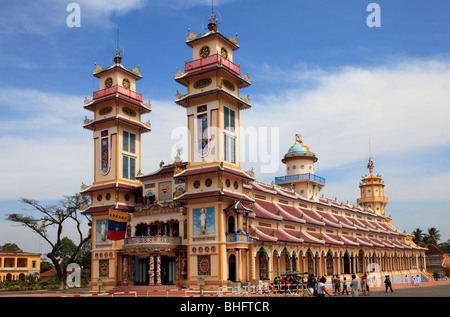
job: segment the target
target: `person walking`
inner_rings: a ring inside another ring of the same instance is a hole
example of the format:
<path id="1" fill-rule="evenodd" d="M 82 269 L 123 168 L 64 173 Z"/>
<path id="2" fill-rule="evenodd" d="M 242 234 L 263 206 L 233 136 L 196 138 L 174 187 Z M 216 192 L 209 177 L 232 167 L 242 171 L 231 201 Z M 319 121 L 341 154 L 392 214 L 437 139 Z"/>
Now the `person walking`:
<path id="1" fill-rule="evenodd" d="M 389 275 L 386 275 L 385 278 L 384 282 L 385 286 L 385 292 L 388 293 L 388 289 L 390 289 L 392 294 L 393 291 L 392 286 L 392 282 Z"/>
<path id="2" fill-rule="evenodd" d="M 358 297 L 359 294 L 358 293 L 359 283 L 357 279 L 356 281 L 356 276 L 354 273 L 352 276 L 352 281 L 350 283 L 351 290 L 350 292 L 350 296 L 353 297 Z"/>
<path id="3" fill-rule="evenodd" d="M 325 297 L 325 294 L 327 294 L 330 298 L 331 296 L 330 292 L 329 294 L 325 287 L 326 279 L 325 277 L 321 277 L 319 280 L 317 287 L 317 297 Z"/>
<path id="4" fill-rule="evenodd" d="M 343 295 L 345 291 L 347 296 L 348 295 L 349 295 L 347 288 L 347 286 L 346 277 L 343 278 L 343 282 L 342 286 L 343 284 L 343 289 L 341 294 Z"/>
<path id="5" fill-rule="evenodd" d="M 366 279 L 366 275 L 363 275 L 361 278 L 361 287 L 362 295 L 364 295 L 365 297 L 366 293 L 366 285 L 367 281 Z"/>
<path id="6" fill-rule="evenodd" d="M 335 295 L 338 295 L 340 292 L 340 288 L 341 282 L 339 276 L 340 275 L 336 275 L 335 282 Z"/>

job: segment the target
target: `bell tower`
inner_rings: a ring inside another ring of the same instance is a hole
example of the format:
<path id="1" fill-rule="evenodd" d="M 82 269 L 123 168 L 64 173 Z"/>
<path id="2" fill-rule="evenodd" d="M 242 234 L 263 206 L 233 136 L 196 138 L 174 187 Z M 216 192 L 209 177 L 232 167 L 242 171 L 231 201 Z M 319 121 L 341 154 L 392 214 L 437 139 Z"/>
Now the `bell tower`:
<path id="1" fill-rule="evenodd" d="M 130 69 L 123 66 L 121 53 L 116 49 L 113 65 L 104 67 L 96 65 L 92 75 L 99 79 L 99 90 L 93 92 L 92 100 L 85 98 L 84 109 L 92 112 L 93 118 L 85 118 L 83 127 L 93 133 L 94 172 L 92 186 L 82 184 L 81 193 L 91 196 L 91 205 L 81 211 L 92 216 L 92 276 L 91 287 L 95 287 L 98 279 L 102 280 L 104 287 L 114 286 L 119 279 L 117 275 L 119 271 L 117 266 L 121 261 L 121 256 L 118 252 L 124 240 L 111 241 L 106 238 L 109 210 L 115 210 L 127 212 L 132 212 L 142 186 L 136 177 L 140 172 L 141 164 L 141 135 L 151 130 L 149 122 L 141 123 L 141 116 L 151 111 L 150 102 L 142 103 L 142 94 L 136 92 L 136 82 L 142 78 L 139 68 Z"/>
<path id="2" fill-rule="evenodd" d="M 370 157 L 368 163 L 367 167 L 369 170 L 369 175 L 362 177 L 361 181 L 359 185 L 361 197 L 357 200 L 357 204 L 363 207 L 371 208 L 374 212 L 381 215 L 385 215 L 385 208 L 388 202 L 388 198 L 384 196 L 384 189 L 385 185 L 380 175 L 373 175 L 374 163 L 372 157 Z"/>
<path id="3" fill-rule="evenodd" d="M 248 261 L 248 256 L 244 249 L 248 249 L 249 239 L 247 232 L 248 214 L 252 211 L 243 204 L 251 204 L 255 201 L 247 195 L 243 185 L 254 178 L 241 170 L 240 157 L 240 112 L 251 107 L 249 97 L 240 97 L 240 89 L 250 86 L 249 75 L 241 76 L 241 67 L 233 62 L 234 54 L 239 47 L 237 36 L 230 38 L 221 34 L 218 29 L 219 22 L 211 13 L 207 33 L 195 34 L 189 30 L 186 43 L 192 50 L 192 61 L 186 61 L 184 71 L 178 70 L 174 80 L 186 88 L 186 93 L 177 92 L 175 102 L 186 110 L 188 135 L 188 163 L 186 169 L 174 175 L 176 181 L 185 181 L 185 193 L 174 200 L 183 202 L 186 210 L 188 241 L 187 249 L 188 263 L 188 284 L 197 285 L 197 277 L 204 277 L 207 285 L 221 286 L 226 284 L 228 280 L 244 280 Z"/>
<path id="4" fill-rule="evenodd" d="M 319 201 L 319 191 L 327 184 L 325 179 L 315 174 L 314 163 L 318 161 L 318 159 L 308 146 L 303 143 L 303 139 L 300 134 L 295 134 L 295 142 L 284 156 L 282 161 L 286 166 L 286 176 L 276 177 L 275 179 L 275 183 L 281 186 L 291 189 L 304 198 L 315 201 Z"/>

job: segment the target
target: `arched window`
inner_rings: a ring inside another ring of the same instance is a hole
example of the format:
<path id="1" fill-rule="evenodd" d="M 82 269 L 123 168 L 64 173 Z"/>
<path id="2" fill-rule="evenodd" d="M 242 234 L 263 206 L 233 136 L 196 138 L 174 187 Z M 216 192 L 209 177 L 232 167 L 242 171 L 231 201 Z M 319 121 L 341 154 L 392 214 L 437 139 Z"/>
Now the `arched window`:
<path id="1" fill-rule="evenodd" d="M 329 275 L 333 275 L 334 272 L 333 267 L 333 258 L 331 252 L 328 252 L 326 258 L 326 274 Z"/>
<path id="2" fill-rule="evenodd" d="M 261 248 L 258 252 L 257 254 L 257 258 L 259 263 L 259 278 L 262 280 L 267 280 L 268 278 L 268 263 L 269 259 L 267 254 L 264 249 Z"/>
<path id="3" fill-rule="evenodd" d="M 155 201 L 155 196 L 153 192 L 149 191 L 144 198 L 144 204 L 147 205 L 152 205 Z"/>
<path id="4" fill-rule="evenodd" d="M 228 219 L 228 233 L 235 233 L 235 221 L 233 216 L 229 216 Z"/>

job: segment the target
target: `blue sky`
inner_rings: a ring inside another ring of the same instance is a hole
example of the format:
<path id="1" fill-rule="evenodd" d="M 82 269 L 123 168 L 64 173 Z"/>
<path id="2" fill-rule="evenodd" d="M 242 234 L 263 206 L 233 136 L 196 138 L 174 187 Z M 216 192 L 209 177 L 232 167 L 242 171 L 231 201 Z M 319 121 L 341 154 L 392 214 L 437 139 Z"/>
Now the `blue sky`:
<path id="1" fill-rule="evenodd" d="M 254 168 L 258 180 L 270 183 L 274 177 L 284 175 L 285 171 L 280 159 L 294 142 L 294 133 L 301 133 L 305 142 L 318 157 L 315 173 L 328 180 L 323 192 L 326 197 L 355 203 L 359 195 L 358 182 L 367 173 L 366 164 L 370 152 L 375 161 L 375 172 L 381 174 L 386 184 L 385 191 L 390 200 L 385 214 L 393 216 L 392 223 L 400 230 L 410 233 L 416 228 L 436 227 L 441 232 L 441 242 L 450 239 L 450 164 L 450 106 L 450 26 L 448 1 L 373 1 L 380 6 L 381 27 L 369 28 L 366 22 L 368 1 L 343 0 L 303 1 L 216 0 L 214 6 L 221 14 L 220 32 L 230 37 L 238 33 L 240 48 L 234 55 L 234 62 L 241 65 L 241 72 L 250 74 L 252 85 L 240 92 L 251 97 L 252 108 L 241 113 L 242 127 L 248 131 L 257 131 L 257 160 L 245 155 L 241 158 L 244 169 Z M 192 60 L 192 51 L 185 43 L 189 27 L 193 33 L 204 33 L 202 25 L 211 8 L 210 0 L 188 0 L 76 1 L 39 0 L 35 1 L 11 1 L 3 4 L 0 13 L 0 145 L 2 152 L 0 159 L 0 245 L 13 241 L 26 251 L 37 252 L 41 250 L 39 239 L 24 228 L 15 227 L 3 220 L 5 213 L 22 211 L 23 206 L 16 202 L 19 197 L 33 198 L 48 203 L 78 191 L 82 182 L 91 184 L 93 171 L 92 134 L 82 128 L 84 117 L 92 114 L 82 108 L 83 100 L 98 89 L 98 82 L 92 75 L 95 63 L 102 66 L 110 66 L 118 27 L 124 54 L 123 65 L 133 68 L 139 65 L 143 76 L 137 88 L 145 100 L 151 100 L 153 111 L 143 119 L 152 121 L 152 132 L 143 137 L 142 169 L 145 174 L 157 169 L 160 161 L 172 162 L 178 131 L 186 126 L 185 110 L 174 103 L 175 92 L 185 88 L 173 81 L 177 67 L 183 69 L 185 60 Z M 81 9 L 81 27 L 67 26 L 67 4 L 77 2 Z M 241 148 L 248 153 L 252 143 L 242 141 Z"/>

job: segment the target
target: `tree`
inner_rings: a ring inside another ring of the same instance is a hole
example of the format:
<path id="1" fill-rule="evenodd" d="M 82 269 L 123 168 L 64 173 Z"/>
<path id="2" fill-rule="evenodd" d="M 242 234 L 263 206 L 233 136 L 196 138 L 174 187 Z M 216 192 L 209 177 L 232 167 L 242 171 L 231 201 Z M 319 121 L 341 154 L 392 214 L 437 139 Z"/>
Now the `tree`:
<path id="1" fill-rule="evenodd" d="M 433 227 L 428 229 L 428 234 L 425 234 L 424 237 L 424 241 L 426 244 L 430 244 L 437 245 L 439 240 L 440 240 L 440 235 L 439 230 Z"/>
<path id="2" fill-rule="evenodd" d="M 438 244 L 439 245 L 437 246 L 443 250 L 445 251 L 443 252 L 450 253 L 450 239 L 445 242 Z"/>
<path id="3" fill-rule="evenodd" d="M 412 239 L 415 244 L 418 245 L 423 242 L 423 231 L 421 229 L 417 228 L 412 232 L 413 237 Z"/>
<path id="4" fill-rule="evenodd" d="M 14 243 L 5 243 L 1 248 L 0 246 L 0 250 L 11 251 L 22 251 L 22 249 L 21 249 Z"/>
<path id="5" fill-rule="evenodd" d="M 42 206 L 35 200 L 24 198 L 18 199 L 23 203 L 33 207 L 35 211 L 39 212 L 42 216 L 36 217 L 16 213 L 8 214 L 6 220 L 18 223 L 29 228 L 40 236 L 51 245 L 51 251 L 45 255 L 53 263 L 60 285 L 60 289 L 66 289 L 67 265 L 73 261 L 85 242 L 91 239 L 91 229 L 86 236 L 82 233 L 81 226 L 82 222 L 79 212 L 82 206 L 89 203 L 89 197 L 77 193 L 72 196 L 66 196 L 55 205 Z M 70 220 L 74 222 L 79 236 L 79 243 L 75 247 L 71 253 L 62 253 L 66 242 L 62 236 L 63 228 Z M 51 227 L 56 227 L 56 237 L 55 242 L 50 238 L 46 229 Z M 84 215 L 88 221 L 89 225 L 91 224 L 91 219 Z"/>

